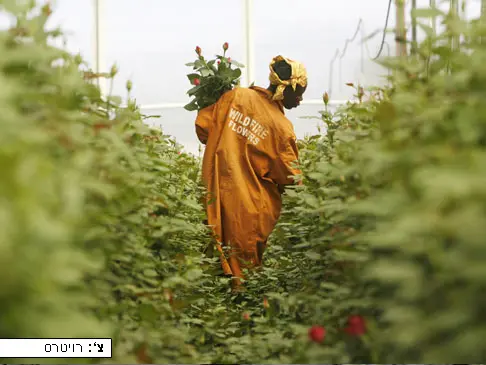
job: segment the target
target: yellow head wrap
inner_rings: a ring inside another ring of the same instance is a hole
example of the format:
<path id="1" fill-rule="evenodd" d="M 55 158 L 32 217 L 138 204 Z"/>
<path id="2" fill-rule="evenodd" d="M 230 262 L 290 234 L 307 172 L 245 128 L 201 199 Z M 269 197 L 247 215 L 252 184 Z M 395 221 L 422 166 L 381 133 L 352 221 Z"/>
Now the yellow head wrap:
<path id="1" fill-rule="evenodd" d="M 277 87 L 272 99 L 275 100 L 283 100 L 283 93 L 285 89 L 288 85 L 292 85 L 293 90 L 295 91 L 297 84 L 303 87 L 307 87 L 307 73 L 305 68 L 303 64 L 299 62 L 288 59 L 282 56 L 275 56 L 270 64 L 270 74 L 269 78 L 271 85 L 275 85 Z M 281 80 L 273 68 L 274 64 L 282 60 L 287 62 L 291 67 L 291 76 L 289 80 Z"/>

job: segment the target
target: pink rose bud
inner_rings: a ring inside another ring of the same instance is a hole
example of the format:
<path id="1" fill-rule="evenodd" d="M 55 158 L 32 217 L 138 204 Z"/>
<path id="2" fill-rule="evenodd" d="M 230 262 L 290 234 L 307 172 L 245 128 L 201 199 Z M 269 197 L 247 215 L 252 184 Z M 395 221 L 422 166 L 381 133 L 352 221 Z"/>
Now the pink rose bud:
<path id="1" fill-rule="evenodd" d="M 195 86 L 196 84 L 196 86 L 200 85 L 200 80 L 197 78 L 195 78 L 193 82 Z"/>
<path id="2" fill-rule="evenodd" d="M 201 49 L 198 45 L 195 50 L 198 55 L 201 55 L 202 50 Z"/>
<path id="3" fill-rule="evenodd" d="M 226 51 L 229 47 L 228 41 L 227 43 L 226 41 L 223 45 L 223 50 Z"/>
<path id="4" fill-rule="evenodd" d="M 229 63 L 231 63 L 231 57 L 229 57 L 228 60 Z"/>
<path id="5" fill-rule="evenodd" d="M 46 2 L 48 3 L 46 4 L 41 8 L 42 14 L 46 16 L 50 16 L 52 14 L 52 10 L 50 4 L 50 2 Z"/>
<path id="6" fill-rule="evenodd" d="M 326 106 L 328 104 L 329 100 L 329 96 L 327 92 L 325 92 L 323 96 L 323 100 Z"/>

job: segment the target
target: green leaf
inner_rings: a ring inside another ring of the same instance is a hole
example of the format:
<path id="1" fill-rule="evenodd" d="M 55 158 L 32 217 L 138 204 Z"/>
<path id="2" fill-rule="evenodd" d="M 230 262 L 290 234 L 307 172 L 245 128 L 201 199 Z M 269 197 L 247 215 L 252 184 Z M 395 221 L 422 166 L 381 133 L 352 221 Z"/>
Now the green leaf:
<path id="1" fill-rule="evenodd" d="M 188 74 L 187 77 L 190 83 L 193 84 L 193 83 L 196 78 L 200 78 L 200 75 L 196 73 L 190 73 L 192 74 Z"/>
<path id="2" fill-rule="evenodd" d="M 201 89 L 202 85 L 198 85 L 191 88 L 191 89 L 187 91 L 187 93 L 189 96 L 193 96 L 196 93 Z"/>
<path id="3" fill-rule="evenodd" d="M 305 256 L 314 261 L 317 261 L 321 259 L 321 255 L 319 253 L 312 251 L 307 251 L 306 253 L 305 251 Z"/>
<path id="4" fill-rule="evenodd" d="M 237 79 L 238 78 L 240 77 L 242 73 L 241 70 L 242 69 L 236 68 L 238 69 L 234 69 L 232 73 L 233 78 Z"/>
<path id="5" fill-rule="evenodd" d="M 203 77 L 207 77 L 211 75 L 213 75 L 213 71 L 209 69 L 205 68 L 204 68 L 200 70 L 201 74 Z"/>
<path id="6" fill-rule="evenodd" d="M 195 99 L 189 103 L 184 106 L 184 109 L 188 111 L 194 111 L 198 109 L 197 100 Z"/>
<path id="7" fill-rule="evenodd" d="M 235 66 L 241 68 L 242 68 L 246 67 L 242 64 L 232 59 L 231 62 L 231 64 Z"/>
<path id="8" fill-rule="evenodd" d="M 444 12 L 437 8 L 427 7 L 429 8 L 420 8 L 412 9 L 411 16 L 417 18 L 432 18 L 442 16 L 446 15 L 445 14 Z"/>
<path id="9" fill-rule="evenodd" d="M 145 303 L 140 305 L 139 311 L 141 319 L 148 322 L 153 322 L 157 320 L 159 315 L 153 305 L 148 303 Z"/>
<path id="10" fill-rule="evenodd" d="M 417 22 L 417 26 L 424 31 L 424 32 L 428 37 L 432 37 L 434 35 L 434 31 L 432 27 L 426 24 L 420 23 L 422 22 Z"/>
<path id="11" fill-rule="evenodd" d="M 122 104 L 122 98 L 120 96 L 114 95 L 108 97 L 108 101 L 118 106 Z"/>
<path id="12" fill-rule="evenodd" d="M 202 270 L 198 269 L 191 269 L 193 270 L 189 270 L 186 275 L 187 280 L 192 281 L 193 281 L 201 277 L 203 274 Z"/>

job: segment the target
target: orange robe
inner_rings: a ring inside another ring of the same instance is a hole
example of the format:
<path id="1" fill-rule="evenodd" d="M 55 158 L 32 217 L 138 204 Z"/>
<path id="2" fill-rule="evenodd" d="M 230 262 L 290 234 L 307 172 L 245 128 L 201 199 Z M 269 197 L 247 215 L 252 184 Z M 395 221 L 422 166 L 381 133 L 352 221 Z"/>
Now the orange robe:
<path id="1" fill-rule="evenodd" d="M 300 170 L 294 166 L 298 158 L 296 139 L 292 123 L 285 117 L 282 102 L 271 101 L 271 93 L 267 90 L 259 87 L 243 88 L 238 87 L 224 94 L 217 103 L 199 111 L 196 121 L 196 132 L 201 143 L 206 145 L 203 161 L 202 176 L 208 195 L 206 204 L 208 223 L 213 229 L 217 241 L 224 273 L 242 279 L 242 269 L 261 265 L 262 256 L 268 238 L 275 226 L 280 215 L 282 202 L 279 186 L 293 184 L 295 175 L 300 174 Z M 229 257 L 225 257 L 221 246 L 229 246 Z"/>

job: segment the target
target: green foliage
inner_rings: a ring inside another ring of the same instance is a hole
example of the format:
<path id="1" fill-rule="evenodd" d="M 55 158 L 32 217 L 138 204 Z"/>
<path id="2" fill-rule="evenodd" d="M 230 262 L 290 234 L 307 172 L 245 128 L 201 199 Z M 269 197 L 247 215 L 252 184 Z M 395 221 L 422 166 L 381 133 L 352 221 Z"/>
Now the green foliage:
<path id="1" fill-rule="evenodd" d="M 183 108 L 189 111 L 200 110 L 215 103 L 226 92 L 232 90 L 235 86 L 239 85 L 239 81 L 241 74 L 241 70 L 244 66 L 236 61 L 226 56 L 228 45 L 226 42 L 223 46 L 224 55 L 217 55 L 216 58 L 208 61 L 202 56 L 200 47 L 196 47 L 196 51 L 198 58 L 193 62 L 185 65 L 192 67 L 197 73 L 191 73 L 187 75 L 189 81 L 193 87 L 186 93 L 191 97 L 195 98 Z M 236 68 L 231 67 L 236 65 Z"/>
<path id="2" fill-rule="evenodd" d="M 119 106 L 120 98 L 102 96 L 93 82 L 99 77 L 114 77 L 116 67 L 107 75 L 97 75 L 83 69 L 80 59 L 50 45 L 50 33 L 43 30 L 49 13 L 19 2 L 4 3 L 4 9 L 18 16 L 16 25 L 8 31 L 0 32 L 0 78 L 3 86 L 0 92 L 0 164 L 3 172 L 0 181 L 0 278 L 0 337 L 113 337 L 115 346 L 113 362 L 136 362 L 136 349 L 145 342 L 158 349 L 157 361 L 197 361 L 189 349 L 178 348 L 186 333 L 164 297 L 164 289 L 190 288 L 199 269 L 199 251 L 208 236 L 201 207 L 198 203 L 199 193 L 197 182 L 199 162 L 185 153 L 166 136 L 143 123 L 143 116 L 130 98 L 126 107 Z M 55 359 L 44 359 L 40 362 L 60 362 Z"/>
<path id="3" fill-rule="evenodd" d="M 442 14 L 446 31 L 436 37 L 432 35 L 419 46 L 416 58 L 383 60 L 383 64 L 393 71 L 391 89 L 365 91 L 357 86 L 356 100 L 333 114 L 326 110 L 320 114 L 327 127 L 327 135 L 310 137 L 300 143 L 305 186 L 288 190 L 283 214 L 266 256 L 265 269 L 251 276 L 243 300 L 254 319 L 251 336 L 244 335 L 236 342 L 251 346 L 258 359 L 252 358 L 250 354 L 224 358 L 225 361 L 315 363 L 319 362 L 386 363 L 399 361 L 408 363 L 481 362 L 485 357 L 482 341 L 485 330 L 482 310 L 485 301 L 484 248 L 480 245 L 485 219 L 484 157 L 485 152 L 484 93 L 484 26 L 476 21 L 467 22 L 449 14 Z M 357 337 L 345 335 L 342 330 L 349 315 L 362 315 L 366 321 L 366 335 Z M 315 324 L 326 327 L 327 335 L 322 344 L 310 344 L 304 333 Z M 258 304 L 264 295 L 269 298 L 272 310 L 266 314 Z M 437 16 L 435 11 L 419 12 L 420 16 Z M 451 39 L 464 39 L 458 48 Z"/>
<path id="4" fill-rule="evenodd" d="M 344 237 L 353 248 L 351 258 L 359 262 L 357 275 L 347 283 L 358 294 L 369 325 L 365 348 L 371 357 L 368 361 L 360 357 L 354 361 L 425 363 L 452 361 L 465 363 L 482 362 L 486 356 L 482 340 L 485 330 L 482 310 L 485 300 L 484 247 L 480 245 L 485 221 L 485 170 L 484 166 L 485 152 L 484 68 L 482 64 L 486 54 L 484 43 L 484 25 L 475 21 L 468 22 L 450 14 L 441 14 L 447 30 L 436 37 L 432 35 L 421 44 L 416 57 L 400 60 L 386 60 L 382 63 L 393 70 L 392 89 L 363 96 L 358 87 L 358 102 L 349 105 L 333 116 L 325 110 L 321 116 L 328 126 L 327 135 L 305 140 L 302 161 L 307 175 L 306 186 L 288 202 L 292 210 L 279 226 L 284 237 L 295 238 L 298 248 L 300 240 L 316 259 L 323 256 L 316 248 L 319 241 L 329 251 L 334 252 Z M 421 16 L 436 16 L 438 11 L 417 12 Z M 334 233 L 348 229 L 352 230 L 342 238 Z M 458 38 L 464 40 L 459 48 L 452 40 Z M 326 231 L 326 227 L 336 225 L 337 231 Z M 352 298 L 345 298 L 348 306 Z M 333 305 L 334 312 L 341 306 Z"/>
<path id="5" fill-rule="evenodd" d="M 200 202 L 199 160 L 184 153 L 169 137 L 144 125 L 142 115 L 129 94 L 124 108 L 119 97 L 101 95 L 94 82 L 100 77 L 114 78 L 117 68 L 99 76 L 86 69 L 81 59 L 49 45 L 48 40 L 61 32 L 43 30 L 50 8 L 37 9 L 11 0 L 0 5 L 18 18 L 15 27 L 0 34 L 0 168 L 0 279 L 0 337 L 113 337 L 115 355 L 105 363 L 445 363 L 480 363 L 486 356 L 483 344 L 486 278 L 484 266 L 485 249 L 481 244 L 486 219 L 485 118 L 485 25 L 435 11 L 417 11 L 417 17 L 439 16 L 445 21 L 445 33 L 435 36 L 431 32 L 412 58 L 382 61 L 392 72 L 389 89 L 356 87 L 356 100 L 333 112 L 327 109 L 328 98 L 319 117 L 326 125 L 326 132 L 299 141 L 304 184 L 286 189 L 282 216 L 265 253 L 264 268 L 249 274 L 243 292 L 231 292 L 228 278 L 218 276 L 219 262 L 200 253 L 211 242 Z M 325 328 L 324 341 L 314 342 L 308 332 L 313 325 Z M 47 363 L 63 363 L 57 359 L 35 359 Z M 80 363 L 100 360 L 74 359 Z M 460 46 L 452 39 L 463 39 Z"/>
<path id="6" fill-rule="evenodd" d="M 376 187 L 370 197 L 353 208 L 355 212 L 369 214 L 370 222 L 362 230 L 359 240 L 370 245 L 372 261 L 366 271 L 366 276 L 377 286 L 373 296 L 376 307 L 384 310 L 376 345 L 382 352 L 382 361 L 423 362 L 481 362 L 486 358 L 486 352 L 481 340 L 486 330 L 483 311 L 485 300 L 484 289 L 486 285 L 484 261 L 486 250 L 482 243 L 486 220 L 485 201 L 485 161 L 486 111 L 483 101 L 486 94 L 484 64 L 486 49 L 481 38 L 484 34 L 484 26 L 475 21 L 468 22 L 446 13 L 443 18 L 446 29 L 444 33 L 423 43 L 416 58 L 397 64 L 394 89 L 389 100 L 381 104 L 375 116 L 379 127 L 374 138 L 362 146 L 360 154 L 360 173 L 365 184 Z M 450 40 L 457 37 L 464 40 L 460 47 L 454 47 Z"/>

